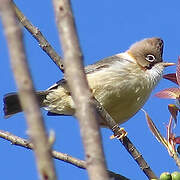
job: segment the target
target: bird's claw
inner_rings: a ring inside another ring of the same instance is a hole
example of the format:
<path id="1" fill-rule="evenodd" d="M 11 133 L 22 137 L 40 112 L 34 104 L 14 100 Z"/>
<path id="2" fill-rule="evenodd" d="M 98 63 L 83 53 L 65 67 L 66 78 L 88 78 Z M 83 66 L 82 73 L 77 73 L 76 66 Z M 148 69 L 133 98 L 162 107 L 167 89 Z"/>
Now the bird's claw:
<path id="1" fill-rule="evenodd" d="M 127 136 L 128 133 L 126 132 L 124 128 L 120 128 L 118 132 L 118 134 L 110 136 L 110 139 L 115 139 L 113 138 L 122 139 L 126 136 Z"/>

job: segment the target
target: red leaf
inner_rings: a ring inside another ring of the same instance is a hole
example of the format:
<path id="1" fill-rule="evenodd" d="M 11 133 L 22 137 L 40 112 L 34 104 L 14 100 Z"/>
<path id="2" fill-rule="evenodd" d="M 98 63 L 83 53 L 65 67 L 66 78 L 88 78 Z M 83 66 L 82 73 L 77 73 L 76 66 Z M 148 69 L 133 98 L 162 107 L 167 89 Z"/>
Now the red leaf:
<path id="1" fill-rule="evenodd" d="M 180 55 L 178 58 L 178 63 L 177 67 L 176 74 L 178 85 L 180 85 Z"/>
<path id="2" fill-rule="evenodd" d="M 180 89 L 178 88 L 169 88 L 165 89 L 155 94 L 155 96 L 159 97 L 160 98 L 165 98 L 174 99 L 178 99 L 180 96 Z"/>
<path id="3" fill-rule="evenodd" d="M 176 73 L 173 73 L 169 74 L 163 75 L 163 78 L 167 79 L 173 82 L 178 85 L 177 78 L 176 77 Z"/>
<path id="4" fill-rule="evenodd" d="M 144 111 L 148 126 L 152 133 L 156 138 L 159 142 L 161 142 L 168 150 L 168 144 L 167 140 L 163 137 L 155 125 L 150 117 L 146 111 L 142 109 Z"/>
<path id="5" fill-rule="evenodd" d="M 176 144 L 180 144 L 180 137 L 176 137 L 174 140 L 174 141 Z"/>

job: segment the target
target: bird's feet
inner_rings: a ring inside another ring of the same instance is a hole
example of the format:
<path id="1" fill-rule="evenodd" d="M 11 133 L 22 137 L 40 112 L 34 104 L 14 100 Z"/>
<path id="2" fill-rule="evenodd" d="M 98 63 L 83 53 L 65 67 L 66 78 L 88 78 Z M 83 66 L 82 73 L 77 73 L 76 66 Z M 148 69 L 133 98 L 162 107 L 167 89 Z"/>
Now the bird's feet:
<path id="1" fill-rule="evenodd" d="M 110 139 L 115 139 L 113 138 L 122 139 L 126 136 L 127 136 L 128 133 L 126 132 L 124 128 L 120 128 L 117 133 L 118 134 L 110 136 Z"/>

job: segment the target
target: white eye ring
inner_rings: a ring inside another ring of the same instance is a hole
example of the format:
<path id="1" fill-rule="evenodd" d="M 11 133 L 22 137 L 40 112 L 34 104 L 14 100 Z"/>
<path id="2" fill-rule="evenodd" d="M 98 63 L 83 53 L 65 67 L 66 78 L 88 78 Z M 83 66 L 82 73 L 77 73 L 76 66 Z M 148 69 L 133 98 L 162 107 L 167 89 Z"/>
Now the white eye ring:
<path id="1" fill-rule="evenodd" d="M 146 56 L 146 60 L 150 62 L 154 62 L 156 58 L 155 57 L 154 55 L 150 54 Z"/>

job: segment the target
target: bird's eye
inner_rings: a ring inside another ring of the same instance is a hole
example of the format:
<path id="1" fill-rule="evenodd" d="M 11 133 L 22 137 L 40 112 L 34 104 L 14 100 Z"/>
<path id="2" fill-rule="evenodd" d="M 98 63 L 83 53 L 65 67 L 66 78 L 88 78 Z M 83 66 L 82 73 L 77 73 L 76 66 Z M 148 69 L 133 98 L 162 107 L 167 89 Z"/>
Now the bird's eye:
<path id="1" fill-rule="evenodd" d="M 146 58 L 146 60 L 150 62 L 154 62 L 156 58 L 154 57 L 156 56 L 149 54 L 151 55 L 147 55 Z"/>

